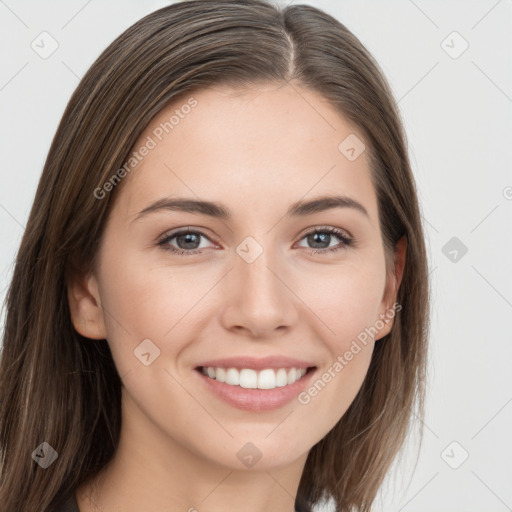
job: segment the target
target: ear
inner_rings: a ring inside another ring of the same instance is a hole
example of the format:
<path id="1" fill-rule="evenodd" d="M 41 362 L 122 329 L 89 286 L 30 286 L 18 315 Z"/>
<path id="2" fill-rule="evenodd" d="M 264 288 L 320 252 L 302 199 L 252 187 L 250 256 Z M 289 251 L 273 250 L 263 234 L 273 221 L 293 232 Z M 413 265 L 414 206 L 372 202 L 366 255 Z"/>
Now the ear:
<path id="1" fill-rule="evenodd" d="M 400 238 L 395 247 L 392 270 L 387 277 L 385 289 L 382 300 L 378 318 L 376 324 L 380 319 L 384 326 L 379 330 L 375 340 L 380 339 L 385 336 L 390 332 L 393 325 L 396 312 L 400 310 L 403 306 L 399 305 L 395 306 L 399 288 L 401 283 L 405 266 L 407 242 L 405 235 Z"/>
<path id="2" fill-rule="evenodd" d="M 84 275 L 75 269 L 68 273 L 67 282 L 68 299 L 72 321 L 76 331 L 85 337 L 95 339 L 106 339 L 106 331 L 103 312 L 101 305 L 98 283 L 94 273 Z"/>

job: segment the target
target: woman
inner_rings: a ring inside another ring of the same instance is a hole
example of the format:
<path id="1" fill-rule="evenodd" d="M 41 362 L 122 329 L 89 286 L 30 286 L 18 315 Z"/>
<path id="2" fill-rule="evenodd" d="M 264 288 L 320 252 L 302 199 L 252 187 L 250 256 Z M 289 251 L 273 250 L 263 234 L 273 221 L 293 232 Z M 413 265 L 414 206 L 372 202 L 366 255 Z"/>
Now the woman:
<path id="1" fill-rule="evenodd" d="M 387 471 L 407 436 L 414 404 L 423 417 L 428 325 L 428 274 L 420 212 L 401 122 L 391 91 L 376 62 L 353 34 L 323 11 L 303 4 L 280 8 L 260 0 L 189 0 L 170 5 L 143 18 L 118 37 L 94 63 L 71 97 L 50 149 L 18 255 L 9 294 L 0 374 L 2 471 L 0 498 L 3 511 L 183 510 L 306 511 L 329 499 L 337 511 L 369 510 Z"/>

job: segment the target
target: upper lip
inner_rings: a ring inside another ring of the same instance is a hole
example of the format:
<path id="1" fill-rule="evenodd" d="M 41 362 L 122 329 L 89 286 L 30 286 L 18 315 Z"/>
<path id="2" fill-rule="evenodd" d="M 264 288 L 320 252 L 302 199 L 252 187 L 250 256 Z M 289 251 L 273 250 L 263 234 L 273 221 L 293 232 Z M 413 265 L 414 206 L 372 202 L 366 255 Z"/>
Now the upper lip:
<path id="1" fill-rule="evenodd" d="M 269 368 L 306 368 L 316 366 L 310 362 L 279 355 L 274 355 L 261 358 L 256 358 L 248 356 L 234 357 L 211 360 L 205 361 L 196 366 L 199 367 L 207 367 L 248 369 L 261 370 Z"/>

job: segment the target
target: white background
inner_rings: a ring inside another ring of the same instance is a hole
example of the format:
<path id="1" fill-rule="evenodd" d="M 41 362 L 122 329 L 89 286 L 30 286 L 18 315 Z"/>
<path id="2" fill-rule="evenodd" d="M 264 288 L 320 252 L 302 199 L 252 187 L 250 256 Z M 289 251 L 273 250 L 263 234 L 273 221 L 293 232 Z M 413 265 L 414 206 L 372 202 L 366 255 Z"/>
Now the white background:
<path id="1" fill-rule="evenodd" d="M 387 1 L 304 1 L 327 11 L 351 29 L 376 58 L 390 82 L 402 112 L 427 232 L 433 296 L 430 372 L 424 440 L 416 466 L 414 442 L 409 443 L 404 462 L 391 472 L 373 511 L 430 512 L 512 511 L 512 371 L 512 264 L 512 0 L 453 1 L 399 0 Z M 105 2 L 80 0 L 47 2 L 0 0 L 1 65 L 0 70 L 0 224 L 1 228 L 0 297 L 3 301 L 12 271 L 12 267 L 48 149 L 66 104 L 82 76 L 103 49 L 129 25 L 169 2 L 122 0 Z M 48 59 L 42 59 L 30 46 L 43 30 L 49 32 L 60 46 Z M 454 262 L 441 249 L 455 236 L 469 249 Z M 470 47 L 457 58 L 451 58 L 461 50 L 465 41 L 451 33 L 456 30 Z M 458 464 L 465 451 L 470 455 L 457 470 L 449 466 Z"/>

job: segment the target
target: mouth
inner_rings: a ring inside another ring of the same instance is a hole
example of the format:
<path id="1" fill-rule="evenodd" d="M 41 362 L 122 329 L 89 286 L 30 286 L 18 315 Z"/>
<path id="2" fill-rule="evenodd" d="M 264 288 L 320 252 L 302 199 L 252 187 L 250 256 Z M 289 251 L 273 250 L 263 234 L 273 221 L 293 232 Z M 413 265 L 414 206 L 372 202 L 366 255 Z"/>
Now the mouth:
<path id="1" fill-rule="evenodd" d="M 298 398 L 316 373 L 317 366 L 262 368 L 264 369 L 226 367 L 222 366 L 201 366 L 195 368 L 194 374 L 198 376 L 206 393 L 211 393 L 214 398 L 221 399 L 224 403 L 241 410 L 253 412 L 263 412 L 278 409 Z"/>
<path id="2" fill-rule="evenodd" d="M 269 390 L 292 385 L 301 379 L 307 374 L 313 372 L 317 366 L 312 366 L 305 368 L 298 367 L 282 368 L 266 368 L 261 370 L 257 370 L 250 368 L 243 368 L 204 366 L 194 368 L 199 372 L 206 377 L 212 380 L 231 386 L 247 389 L 252 389 Z"/>

